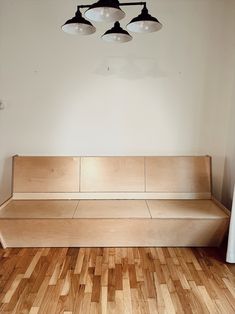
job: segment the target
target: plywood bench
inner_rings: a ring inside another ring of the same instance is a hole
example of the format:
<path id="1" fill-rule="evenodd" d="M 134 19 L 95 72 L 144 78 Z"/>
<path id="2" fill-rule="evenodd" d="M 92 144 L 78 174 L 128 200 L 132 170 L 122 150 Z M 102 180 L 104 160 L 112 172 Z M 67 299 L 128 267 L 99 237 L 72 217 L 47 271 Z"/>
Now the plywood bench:
<path id="1" fill-rule="evenodd" d="M 209 156 L 189 157 L 24 157 L 16 156 L 13 160 L 13 194 L 11 199 L 0 207 L 0 239 L 4 247 L 66 247 L 141 246 L 219 246 L 227 230 L 229 221 L 229 212 L 211 196 L 211 160 Z"/>

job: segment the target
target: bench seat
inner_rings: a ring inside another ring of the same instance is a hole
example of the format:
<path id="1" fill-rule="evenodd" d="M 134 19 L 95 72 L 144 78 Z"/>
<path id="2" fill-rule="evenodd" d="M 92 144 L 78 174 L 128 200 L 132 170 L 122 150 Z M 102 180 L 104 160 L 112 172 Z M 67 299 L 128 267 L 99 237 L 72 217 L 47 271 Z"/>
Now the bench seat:
<path id="1" fill-rule="evenodd" d="M 75 212 L 77 207 L 78 201 L 72 200 L 32 200 L 34 201 L 28 200 L 13 200 L 5 206 L 0 212 L 0 220 L 5 218 L 10 219 L 31 219 L 46 218 L 50 219 L 57 218 L 72 218 Z"/>
<path id="2" fill-rule="evenodd" d="M 225 219 L 229 216 L 212 200 L 148 200 L 147 202 L 150 212 L 152 218 L 164 218 L 169 219 L 167 218 L 175 219 L 173 218 L 186 219 Z"/>
<path id="3" fill-rule="evenodd" d="M 224 210 L 211 200 L 23 200 L 13 200 L 0 211 L 0 227 L 3 244 L 7 247 L 26 247 L 77 246 L 81 247 L 126 246 L 217 246 L 222 240 L 229 221 L 229 217 Z M 16 239 L 15 234 L 21 234 Z"/>
<path id="4" fill-rule="evenodd" d="M 217 205 L 211 200 L 22 200 L 13 200 L 0 211 L 0 219 L 30 219 L 49 218 L 47 219 L 61 218 L 80 219 L 84 218 L 91 219 L 98 218 L 109 219 L 116 218 L 123 219 L 127 218 L 170 219 L 228 219 L 228 215 Z"/>

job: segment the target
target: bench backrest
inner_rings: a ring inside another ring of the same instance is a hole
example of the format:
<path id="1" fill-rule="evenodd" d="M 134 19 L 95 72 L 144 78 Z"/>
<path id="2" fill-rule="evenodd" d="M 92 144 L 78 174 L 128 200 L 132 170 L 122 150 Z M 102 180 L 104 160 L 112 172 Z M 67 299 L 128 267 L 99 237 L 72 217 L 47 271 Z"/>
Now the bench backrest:
<path id="1" fill-rule="evenodd" d="M 136 198 L 186 198 L 205 199 L 211 197 L 211 158 L 207 156 L 185 157 L 103 157 L 43 157 L 15 156 L 13 162 L 13 197 L 17 199 L 28 198 L 93 198 L 116 199 L 121 198 L 125 199 Z"/>

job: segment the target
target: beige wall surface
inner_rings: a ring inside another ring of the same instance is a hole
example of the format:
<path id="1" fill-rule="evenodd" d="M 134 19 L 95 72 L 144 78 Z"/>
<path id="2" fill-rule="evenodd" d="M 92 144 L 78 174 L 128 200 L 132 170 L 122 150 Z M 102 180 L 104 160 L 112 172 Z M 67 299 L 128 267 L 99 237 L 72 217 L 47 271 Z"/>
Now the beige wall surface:
<path id="1" fill-rule="evenodd" d="M 235 5 L 233 0 L 148 0 L 150 14 L 157 16 L 163 24 L 163 29 L 156 34 L 134 35 L 134 41 L 119 46 L 105 43 L 99 38 L 106 29 L 104 24 L 96 24 L 98 32 L 88 37 L 69 36 L 60 30 L 60 25 L 74 14 L 78 0 L 52 0 L 48 1 L 28 0 L 0 0 L 0 99 L 5 103 L 5 109 L 0 111 L 0 203 L 9 197 L 11 189 L 11 156 L 15 154 L 30 155 L 182 155 L 211 154 L 214 162 L 214 190 L 217 197 L 221 197 L 223 188 L 228 191 L 235 177 L 228 179 L 224 184 L 224 166 L 226 160 L 227 178 L 234 159 L 234 148 L 232 148 L 234 125 L 231 115 L 234 106 L 235 94 L 232 98 L 231 70 L 232 56 L 234 52 L 232 44 L 234 33 L 231 29 Z M 127 16 L 120 24 L 124 25 L 139 12 L 139 8 L 126 8 Z"/>
<path id="2" fill-rule="evenodd" d="M 226 139 L 227 140 L 226 145 L 225 161 L 224 170 L 223 184 L 222 195 L 222 200 L 225 205 L 231 208 L 235 181 L 235 53 L 234 55 L 234 61 L 232 69 L 233 69 L 233 78 L 231 79 L 232 83 L 232 91 L 230 101 L 230 112 L 228 126 L 228 131 Z M 235 39 L 234 41 L 234 52 L 235 50 Z M 234 17 L 235 15 L 235 7 L 234 9 Z M 234 30 L 235 28 L 235 23 L 234 24 Z M 235 18 L 234 21 L 235 22 Z"/>
<path id="3" fill-rule="evenodd" d="M 203 113 L 204 117 L 201 129 L 200 146 L 201 152 L 207 151 L 212 157 L 212 166 L 214 186 L 213 190 L 215 195 L 219 199 L 229 208 L 231 208 L 232 202 L 233 192 L 235 181 L 235 39 L 234 35 L 235 25 L 235 1 L 231 0 L 226 0 L 223 12 L 224 20 L 223 26 L 220 30 L 223 34 L 224 39 L 220 41 L 219 33 L 212 33 L 211 42 L 217 38 L 218 43 L 220 42 L 221 48 L 209 56 L 214 63 L 214 67 L 206 68 L 206 74 L 208 78 L 204 93 L 205 95 Z"/>

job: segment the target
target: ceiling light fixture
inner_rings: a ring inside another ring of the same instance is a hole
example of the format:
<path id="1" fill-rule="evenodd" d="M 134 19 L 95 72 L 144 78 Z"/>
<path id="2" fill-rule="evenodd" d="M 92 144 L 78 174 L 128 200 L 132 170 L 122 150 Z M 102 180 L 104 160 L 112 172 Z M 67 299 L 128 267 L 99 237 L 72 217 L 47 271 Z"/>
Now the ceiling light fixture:
<path id="1" fill-rule="evenodd" d="M 144 6 L 140 15 L 132 19 L 130 23 L 127 25 L 127 29 L 130 31 L 137 33 L 148 33 L 157 31 L 161 29 L 162 28 L 162 24 L 156 19 L 158 18 L 152 17 L 148 12 L 148 10 L 145 3 Z"/>
<path id="2" fill-rule="evenodd" d="M 88 35 L 93 34 L 96 30 L 96 28 L 88 21 L 84 18 L 83 19 L 79 6 L 75 15 L 75 16 L 67 21 L 66 22 L 62 27 L 62 30 L 67 33 L 77 35 L 75 34 Z"/>
<path id="3" fill-rule="evenodd" d="M 99 0 L 98 2 L 91 5 L 85 12 L 85 16 L 89 19 L 93 21 L 100 22 L 111 22 L 118 21 L 124 18 L 125 16 L 125 12 L 124 12 L 120 9 L 119 2 L 118 0 Z"/>
<path id="4" fill-rule="evenodd" d="M 125 30 L 122 28 L 121 27 L 119 21 L 115 22 L 114 27 L 107 31 L 102 35 L 102 39 L 108 42 L 113 42 L 124 43 L 132 40 L 132 36 Z"/>
<path id="5" fill-rule="evenodd" d="M 86 8 L 85 15 L 87 19 L 97 22 L 115 22 L 114 26 L 102 35 L 102 39 L 106 41 L 111 42 L 123 43 L 132 40 L 132 36 L 125 30 L 121 27 L 119 21 L 125 17 L 125 12 L 119 7 L 126 6 L 134 6 L 138 5 L 143 7 L 141 14 L 131 20 L 127 27 L 129 31 L 137 33 L 149 33 L 157 31 L 162 28 L 162 24 L 154 17 L 149 14 L 147 9 L 146 2 L 139 2 L 121 3 L 117 0 L 100 0 L 95 3 L 90 5 L 77 5 L 77 11 L 74 17 L 66 22 L 62 27 L 62 30 L 66 32 L 66 33 L 88 35 L 93 33 L 97 30 L 91 23 L 84 18 L 83 19 L 82 15 L 79 9 Z"/>

